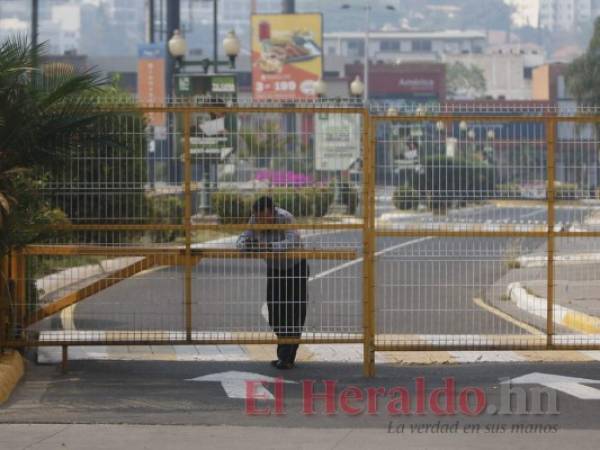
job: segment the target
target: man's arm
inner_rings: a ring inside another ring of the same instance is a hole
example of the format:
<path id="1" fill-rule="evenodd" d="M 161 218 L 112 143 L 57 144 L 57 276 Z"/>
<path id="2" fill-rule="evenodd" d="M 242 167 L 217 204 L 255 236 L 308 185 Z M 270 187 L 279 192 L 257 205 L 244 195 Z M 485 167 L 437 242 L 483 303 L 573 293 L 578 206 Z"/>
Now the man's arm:
<path id="1" fill-rule="evenodd" d="M 255 230 L 247 230 L 242 233 L 238 238 L 236 242 L 236 246 L 239 250 L 246 251 L 250 250 L 257 242 L 257 238 Z M 256 223 L 254 217 L 251 217 L 248 223 L 252 224 Z"/>

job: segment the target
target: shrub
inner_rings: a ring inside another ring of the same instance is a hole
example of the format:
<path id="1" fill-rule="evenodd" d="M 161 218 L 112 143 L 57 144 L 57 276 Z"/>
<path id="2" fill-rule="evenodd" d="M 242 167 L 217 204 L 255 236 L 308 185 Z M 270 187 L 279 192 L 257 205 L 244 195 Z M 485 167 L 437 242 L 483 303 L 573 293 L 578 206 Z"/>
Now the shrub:
<path id="1" fill-rule="evenodd" d="M 312 210 L 312 216 L 317 217 L 322 217 L 327 214 L 329 207 L 333 201 L 334 195 L 333 190 L 328 187 L 323 187 L 321 188 L 306 188 L 302 190 L 303 194 L 307 197 L 308 201 L 311 206 Z"/>
<path id="2" fill-rule="evenodd" d="M 413 210 L 418 208 L 419 202 L 419 196 L 417 191 L 408 186 L 400 186 L 394 191 L 392 199 L 394 205 L 397 209 L 404 210 Z"/>
<path id="3" fill-rule="evenodd" d="M 252 196 L 246 195 L 238 191 L 220 191 L 212 193 L 211 200 L 213 210 L 219 217 L 222 224 L 236 224 L 245 223 L 250 219 Z"/>
<path id="4" fill-rule="evenodd" d="M 498 184 L 495 189 L 496 197 L 502 199 L 512 199 L 521 198 L 522 196 L 521 190 L 519 184 Z"/>
<path id="5" fill-rule="evenodd" d="M 556 200 L 573 200 L 581 198 L 581 192 L 576 184 L 562 184 L 555 187 L 555 196 Z"/>
<path id="6" fill-rule="evenodd" d="M 288 211 L 296 217 L 306 217 L 312 215 L 313 205 L 309 200 L 309 196 L 305 195 L 302 189 L 288 188 L 279 188 L 264 194 L 265 195 L 270 195 L 276 205 Z"/>
<path id="7" fill-rule="evenodd" d="M 340 200 L 343 205 L 347 206 L 347 213 L 351 215 L 355 214 L 358 205 L 359 197 L 359 192 L 355 186 L 347 182 L 342 182 L 340 185 Z"/>
<path id="8" fill-rule="evenodd" d="M 175 224 L 180 223 L 184 215 L 184 201 L 182 196 L 169 195 L 167 196 L 156 196 L 148 199 L 149 210 L 152 223 L 161 224 Z M 151 232 L 151 238 L 153 242 L 172 242 L 178 238 L 178 232 L 173 230 L 159 230 Z"/>
<path id="9" fill-rule="evenodd" d="M 252 204 L 259 196 L 268 195 L 272 197 L 275 205 L 288 211 L 296 217 L 321 217 L 326 214 L 329 207 L 333 200 L 333 190 L 327 187 L 317 188 L 280 188 L 253 194 L 236 191 L 221 191 L 213 193 L 211 197 L 213 211 L 219 216 L 221 223 L 228 224 L 246 223 L 250 217 Z"/>
<path id="10" fill-rule="evenodd" d="M 430 193 L 429 206 L 436 212 L 443 213 L 454 203 L 462 204 L 479 198 L 492 190 L 493 168 L 487 164 L 477 161 L 456 159 L 442 155 L 427 158 L 423 165 L 423 171 L 419 177 L 413 180 L 413 188 L 420 191 L 424 190 Z"/>

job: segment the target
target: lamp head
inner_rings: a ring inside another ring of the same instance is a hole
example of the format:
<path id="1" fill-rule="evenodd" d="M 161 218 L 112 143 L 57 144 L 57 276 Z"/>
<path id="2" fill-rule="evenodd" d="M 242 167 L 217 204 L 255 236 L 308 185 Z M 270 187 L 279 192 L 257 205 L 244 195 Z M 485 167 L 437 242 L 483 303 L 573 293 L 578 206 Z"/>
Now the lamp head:
<path id="1" fill-rule="evenodd" d="M 178 29 L 175 29 L 173 35 L 168 42 L 168 48 L 169 52 L 173 57 L 177 58 L 181 58 L 186 54 L 187 50 L 187 44 L 185 40 Z"/>
<path id="2" fill-rule="evenodd" d="M 228 57 L 237 57 L 240 51 L 241 46 L 240 41 L 236 34 L 234 30 L 230 30 L 226 35 L 222 42 L 225 53 Z"/>
<path id="3" fill-rule="evenodd" d="M 351 94 L 355 96 L 359 96 L 363 95 L 364 91 L 364 83 L 361 81 L 359 76 L 357 75 L 350 85 L 350 90 Z"/>

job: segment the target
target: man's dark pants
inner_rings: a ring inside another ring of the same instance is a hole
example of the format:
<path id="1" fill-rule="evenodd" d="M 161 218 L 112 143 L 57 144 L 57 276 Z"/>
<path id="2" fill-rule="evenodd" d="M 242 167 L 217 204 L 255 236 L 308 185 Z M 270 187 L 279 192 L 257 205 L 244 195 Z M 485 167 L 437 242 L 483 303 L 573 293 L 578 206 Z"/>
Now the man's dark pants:
<path id="1" fill-rule="evenodd" d="M 269 324 L 279 338 L 300 338 L 305 321 L 308 294 L 307 289 L 307 283 L 309 275 L 309 268 L 306 260 L 302 260 L 290 269 L 284 270 L 267 269 L 267 303 L 269 315 Z M 277 356 L 279 360 L 294 363 L 299 344 L 277 344 Z"/>

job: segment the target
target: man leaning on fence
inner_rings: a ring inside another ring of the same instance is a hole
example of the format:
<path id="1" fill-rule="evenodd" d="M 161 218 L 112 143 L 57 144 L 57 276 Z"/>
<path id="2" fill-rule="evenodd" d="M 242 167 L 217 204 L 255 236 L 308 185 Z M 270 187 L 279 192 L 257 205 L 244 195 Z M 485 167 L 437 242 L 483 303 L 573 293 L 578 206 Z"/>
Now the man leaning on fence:
<path id="1" fill-rule="evenodd" d="M 287 250 L 303 248 L 301 237 L 297 230 L 289 229 L 262 229 L 258 230 L 248 230 L 241 234 L 237 241 L 237 247 L 243 251 L 271 252 L 265 259 L 267 266 L 267 293 L 266 298 L 269 316 L 269 324 L 278 338 L 300 338 L 306 317 L 307 289 L 307 282 L 309 274 L 309 268 L 306 259 L 288 257 L 283 253 Z M 252 213 L 249 224 L 290 224 L 295 220 L 291 213 L 274 205 L 273 200 L 266 195 L 256 200 L 252 207 Z M 283 343 L 277 345 L 277 359 L 270 363 L 278 369 L 290 369 L 294 367 L 298 344 Z"/>

